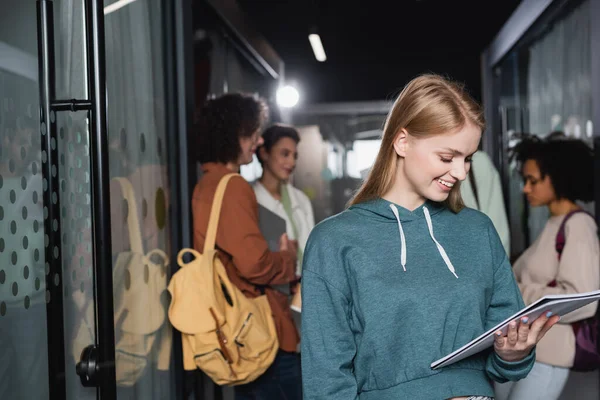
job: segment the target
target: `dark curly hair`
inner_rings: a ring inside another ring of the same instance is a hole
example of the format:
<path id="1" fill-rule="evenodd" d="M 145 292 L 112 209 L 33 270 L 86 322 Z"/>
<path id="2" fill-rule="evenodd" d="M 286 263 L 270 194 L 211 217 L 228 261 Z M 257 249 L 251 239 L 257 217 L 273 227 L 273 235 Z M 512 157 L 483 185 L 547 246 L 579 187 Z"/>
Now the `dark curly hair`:
<path id="1" fill-rule="evenodd" d="M 574 202 L 578 200 L 586 202 L 594 200 L 594 151 L 583 141 L 569 138 L 561 132 L 552 132 L 546 139 L 542 139 L 535 135 L 522 134 L 518 143 L 509 150 L 510 161 L 515 160 L 520 171 L 527 160 L 535 160 L 542 177 L 549 176 L 557 198 L 562 199 L 567 199 Z"/>
<path id="2" fill-rule="evenodd" d="M 292 139 L 297 145 L 300 141 L 300 137 L 298 131 L 292 126 L 278 123 L 271 126 L 264 131 L 262 136 L 264 143 L 257 150 L 256 154 L 258 159 L 262 165 L 263 161 L 260 157 L 260 148 L 265 148 L 268 154 L 274 145 L 281 139 L 286 137 Z"/>
<path id="3" fill-rule="evenodd" d="M 239 139 L 245 137 L 249 137 L 263 126 L 268 118 L 268 106 L 264 100 L 253 95 L 242 93 L 232 93 L 223 95 L 213 99 L 209 99 L 204 105 L 197 116 L 196 125 L 196 130 L 198 150 L 198 159 L 199 163 L 214 162 L 226 163 L 237 160 L 241 151 Z"/>

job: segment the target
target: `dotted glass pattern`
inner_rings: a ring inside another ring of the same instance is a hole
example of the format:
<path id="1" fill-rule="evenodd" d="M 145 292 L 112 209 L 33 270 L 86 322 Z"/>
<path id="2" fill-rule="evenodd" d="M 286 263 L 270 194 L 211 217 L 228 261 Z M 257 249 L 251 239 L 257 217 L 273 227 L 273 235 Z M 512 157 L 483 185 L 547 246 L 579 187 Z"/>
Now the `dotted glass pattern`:
<path id="1" fill-rule="evenodd" d="M 0 61 L 0 383 L 0 398 L 48 398 L 48 357 L 46 303 L 48 299 L 46 288 L 45 240 L 43 226 L 43 182 L 41 174 L 42 161 L 37 78 L 37 59 L 22 56 L 32 46 L 11 47 L 14 37 L 0 37 L 0 43 L 4 44 L 3 51 L 23 62 L 13 71 L 4 70 Z M 21 35 L 21 44 L 29 43 L 35 46 L 35 3 L 22 4 L 23 21 L 34 28 L 32 32 L 18 30 L 10 35 Z M 2 12 L 3 18 L 10 18 L 17 11 L 4 3 Z"/>

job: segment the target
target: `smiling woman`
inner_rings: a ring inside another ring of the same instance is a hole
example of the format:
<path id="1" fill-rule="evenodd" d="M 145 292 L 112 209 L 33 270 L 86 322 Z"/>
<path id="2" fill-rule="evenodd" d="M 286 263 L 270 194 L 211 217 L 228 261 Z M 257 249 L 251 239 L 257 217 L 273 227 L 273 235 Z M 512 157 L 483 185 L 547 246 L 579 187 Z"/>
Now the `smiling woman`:
<path id="1" fill-rule="evenodd" d="M 522 308 L 524 304 L 500 239 L 489 218 L 476 210 L 464 207 L 460 194 L 460 183 L 468 174 L 472 156 L 477 150 L 484 125 L 481 109 L 468 95 L 461 85 L 436 75 L 423 75 L 411 81 L 399 95 L 388 116 L 379 153 L 368 178 L 353 200 L 349 209 L 318 224 L 310 235 L 304 256 L 302 283 L 302 358 L 304 399 L 351 399 L 372 400 L 384 398 L 437 399 L 459 400 L 494 396 L 491 381 L 504 382 L 525 378 L 534 364 L 534 345 L 558 319 L 543 316 L 534 321 L 522 320 L 505 336 L 498 335 L 492 352 L 479 353 L 439 372 L 430 370 L 431 361 L 462 346 Z"/>
<path id="2" fill-rule="evenodd" d="M 394 143 L 394 148 L 399 157 L 395 180 L 395 188 L 404 188 L 400 190 L 391 189 L 383 196 L 400 204 L 407 202 L 411 209 L 421 205 L 424 198 L 440 202 L 448 201 L 452 210 L 459 211 L 463 204 L 458 191 L 459 182 L 465 179 L 471 165 L 472 154 L 476 151 L 481 137 L 481 128 L 470 122 L 466 122 L 464 126 L 444 134 L 419 137 L 410 134 L 406 128 L 401 128 Z M 454 197 L 449 197 L 452 192 Z"/>
<path id="3" fill-rule="evenodd" d="M 268 128 L 263 134 L 264 143 L 258 150 L 258 158 L 263 168 L 263 173 L 260 179 L 253 185 L 259 204 L 278 215 L 286 221 L 286 231 L 289 238 L 298 242 L 298 258 L 297 275 L 301 274 L 302 257 L 308 236 L 314 225 L 314 217 L 311 202 L 303 192 L 293 186 L 290 181 L 296 166 L 296 162 L 299 155 L 297 150 L 300 139 L 298 131 L 292 126 L 277 124 Z"/>
<path id="4" fill-rule="evenodd" d="M 455 183 L 465 179 L 470 167 L 471 156 L 477 149 L 485 122 L 480 108 L 468 95 L 460 85 L 448 81 L 436 75 L 425 75 L 412 81 L 403 90 L 388 116 L 384 129 L 384 134 L 380 151 L 368 179 L 353 200 L 354 205 L 380 196 L 393 198 L 399 196 L 408 197 L 409 206 L 422 202 L 428 195 L 433 196 L 432 200 L 446 202 L 451 210 L 458 212 L 464 207 L 458 187 L 442 195 L 434 193 L 435 183 L 446 182 L 440 185 L 453 188 Z M 412 190 L 389 191 L 394 188 L 404 187 L 406 184 Z"/>

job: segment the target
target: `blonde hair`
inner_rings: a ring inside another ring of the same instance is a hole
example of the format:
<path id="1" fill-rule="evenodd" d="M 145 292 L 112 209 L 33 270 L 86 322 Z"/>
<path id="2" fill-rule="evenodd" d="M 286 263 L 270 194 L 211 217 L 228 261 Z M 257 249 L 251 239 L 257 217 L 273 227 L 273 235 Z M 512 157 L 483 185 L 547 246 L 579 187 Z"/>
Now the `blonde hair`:
<path id="1" fill-rule="evenodd" d="M 414 79 L 407 84 L 394 103 L 386 119 L 380 150 L 368 177 L 349 204 L 353 205 L 375 199 L 382 196 L 390 190 L 394 182 L 398 158 L 393 145 L 399 131 L 403 128 L 413 137 L 426 137 L 455 131 L 464 127 L 468 122 L 483 130 L 485 125 L 482 109 L 465 90 L 463 85 L 435 74 L 424 74 Z M 460 184 L 456 184 L 452 189 L 445 203 L 448 208 L 454 212 L 458 212 L 465 206 L 460 193 Z"/>

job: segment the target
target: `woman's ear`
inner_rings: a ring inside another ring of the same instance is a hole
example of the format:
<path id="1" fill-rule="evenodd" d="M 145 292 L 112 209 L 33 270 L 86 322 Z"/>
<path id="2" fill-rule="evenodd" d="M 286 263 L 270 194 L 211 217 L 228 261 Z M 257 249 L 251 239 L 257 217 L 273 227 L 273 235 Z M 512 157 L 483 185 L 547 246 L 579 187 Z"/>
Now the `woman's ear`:
<path id="1" fill-rule="evenodd" d="M 396 153 L 401 157 L 405 157 L 408 149 L 408 132 L 403 128 L 398 131 L 394 140 L 393 145 Z"/>

